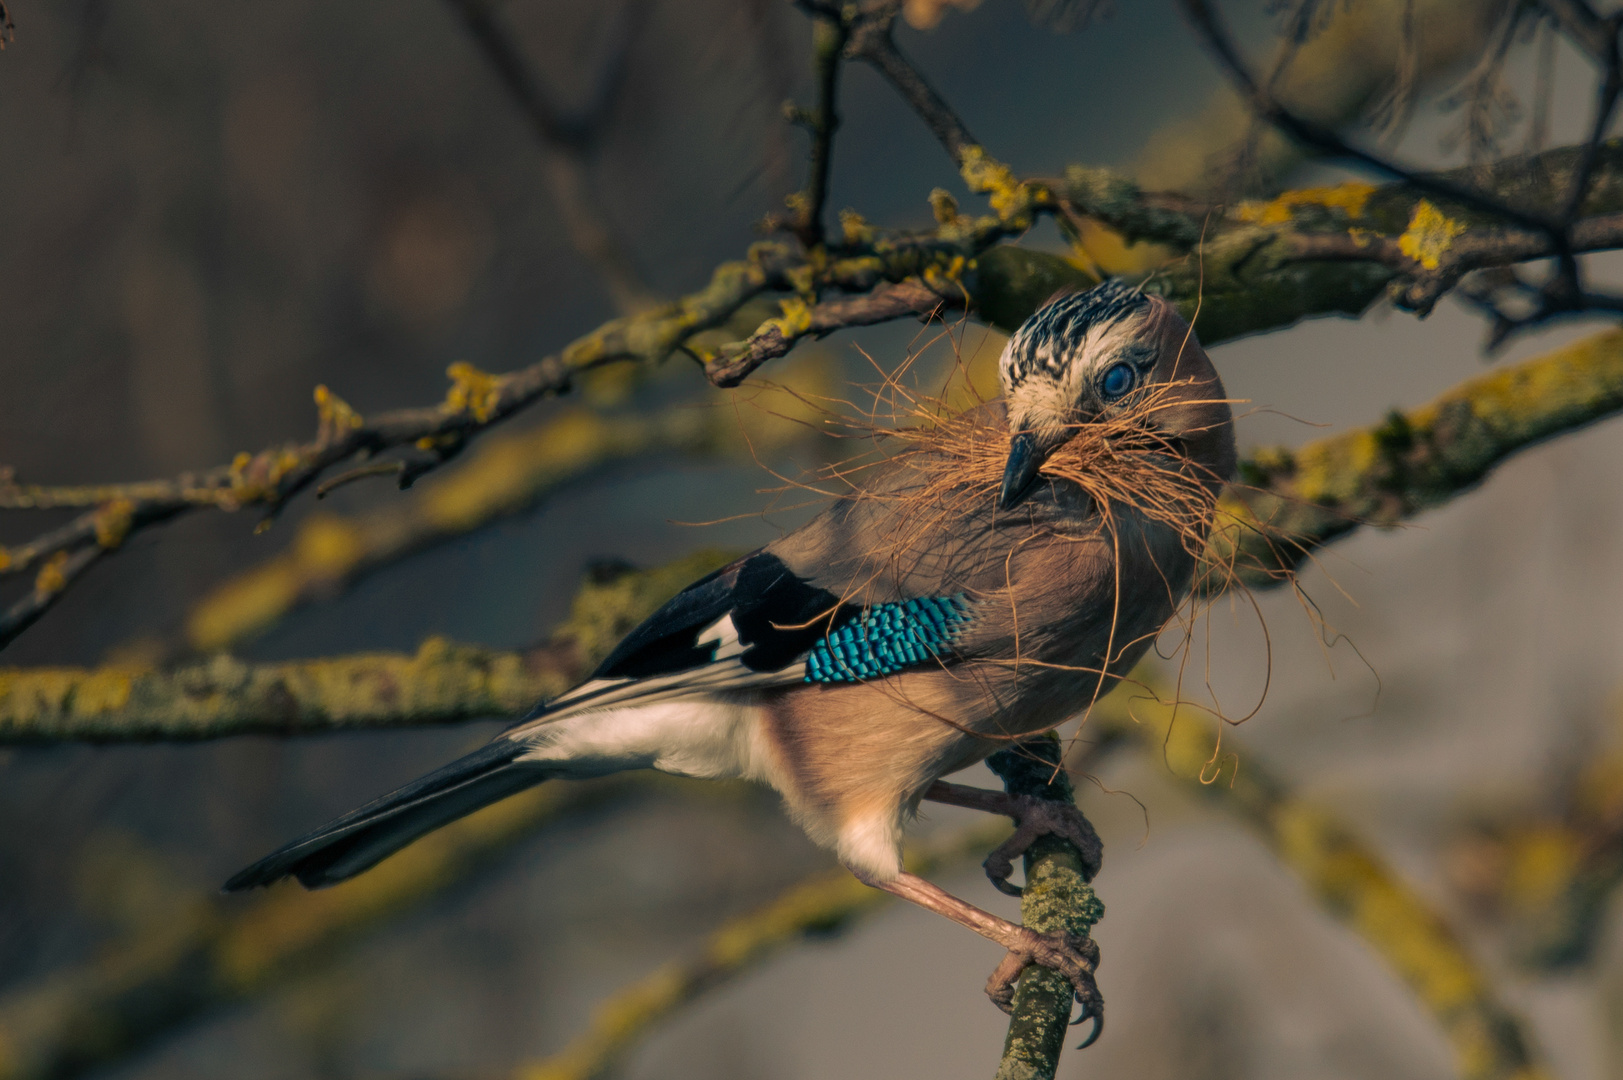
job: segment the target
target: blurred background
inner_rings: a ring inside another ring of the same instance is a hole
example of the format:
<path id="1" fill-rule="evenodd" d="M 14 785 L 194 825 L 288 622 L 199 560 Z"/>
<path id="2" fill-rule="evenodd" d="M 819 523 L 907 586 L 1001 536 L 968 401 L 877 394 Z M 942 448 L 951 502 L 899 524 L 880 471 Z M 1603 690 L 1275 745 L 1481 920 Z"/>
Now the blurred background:
<path id="1" fill-rule="evenodd" d="M 189 0 L 15 0 L 16 40 L 0 54 L 0 457 L 33 483 L 121 482 L 203 468 L 312 431 L 317 382 L 366 412 L 437 401 L 453 360 L 500 372 L 529 363 L 627 309 L 697 288 L 803 180 L 804 136 L 782 121 L 784 99 L 810 102 L 810 24 L 781 0 L 510 0 L 501 9 L 559 112 L 588 133 L 568 147 L 538 139 L 444 0 L 218 5 Z M 1328 550 L 1303 583 L 1345 639 L 1328 646 L 1291 595 L 1262 595 L 1273 679 L 1259 712 L 1234 733 L 1241 755 L 1348 822 L 1457 931 L 1556 1077 L 1623 1078 L 1623 923 L 1614 900 L 1617 792 L 1604 778 L 1623 747 L 1621 430 L 1614 421 L 1517 456 L 1473 493 L 1392 533 L 1364 532 Z M 484 1077 L 557 1052 L 606 995 L 695 948 L 713 928 L 829 864 L 765 796 L 652 787 L 539 826 L 432 900 L 377 917 L 343 944 L 93 1072 L 123 1078 Z M 603 463 L 475 529 L 315 592 L 286 616 L 232 624 L 220 588 L 271 559 L 320 560 L 334 521 L 362 521 L 420 496 L 379 481 L 296 502 L 261 535 L 248 515 L 200 514 L 137 536 L 4 654 L 8 666 L 154 662 L 222 648 L 259 661 L 417 646 L 432 635 L 509 650 L 536 646 L 565 618 L 583 575 L 762 544 L 809 512 L 768 491 L 840 451 L 775 428 L 750 451 L 736 434 Z M 1105 757 L 1079 799 L 1106 839 L 1100 979 L 1111 1021 L 1100 1044 L 1061 1062 L 1066 1078 L 1448 1077 L 1459 1067 L 1435 1020 L 1383 962 L 1220 804 L 1195 796 L 1149 753 Z M 500 720 L 446 729 L 187 744 L 0 750 L 0 1000 L 16 1019 L 135 941 L 153 941 L 248 860 L 487 738 Z M 1079 162 L 1133 171 L 1146 185 L 1225 195 L 1336 178 L 1276 153 L 1265 170 L 1225 168 L 1249 125 L 1167 0 L 1124 0 L 1107 12 L 989 0 L 969 11 L 916 2 L 898 39 L 988 147 L 1025 176 Z M 980 993 L 1000 950 L 934 916 L 895 905 L 751 970 L 663 1023 L 622 1065 L 625 1077 L 990 1076 L 1007 1022 Z M 1241 445 L 1297 445 L 1423 402 L 1484 369 L 1481 321 L 1449 300 L 1424 322 L 1380 305 L 1360 320 L 1321 320 L 1215 349 L 1213 358 L 1242 409 Z M 929 133 L 867 69 L 846 73 L 831 202 L 887 226 L 929 226 L 932 187 L 967 193 Z M 1339 5 L 1292 77 L 1291 93 L 1326 119 L 1349 124 L 1392 79 L 1400 3 Z M 1417 163 L 1459 162 L 1459 111 L 1441 108 L 1505 9 L 1491 0 L 1423 1 L 1418 110 L 1386 143 Z M 583 408 L 618 417 L 685 409 L 721 430 L 750 429 L 751 391 L 719 392 L 679 356 L 641 377 L 607 374 L 502 429 L 517 438 Z M 912 323 L 834 337 L 761 374 L 792 387 L 834 393 L 910 356 L 924 341 Z M 1255 616 L 1221 603 L 1211 620 L 1211 668 L 1240 715 L 1259 694 L 1268 657 Z M 1582 138 L 1593 82 L 1588 66 L 1556 41 L 1545 137 L 1552 146 Z M 1227 14 L 1260 55 L 1277 32 L 1276 14 L 1246 0 Z M 1532 124 L 1541 48 L 1514 52 L 1506 75 Z M 939 878 L 972 902 L 1012 915 L 969 860 Z M 1491 363 L 1529 358 L 1596 328 L 1571 324 L 1520 339 Z M 973 363 L 1001 347 L 994 332 L 967 325 L 955 345 Z M 969 816 L 932 808 L 919 835 L 961 827 Z M 5 515 L 0 543 L 37 532 L 39 517 Z M 1050 226 L 1024 242 L 1061 250 Z"/>

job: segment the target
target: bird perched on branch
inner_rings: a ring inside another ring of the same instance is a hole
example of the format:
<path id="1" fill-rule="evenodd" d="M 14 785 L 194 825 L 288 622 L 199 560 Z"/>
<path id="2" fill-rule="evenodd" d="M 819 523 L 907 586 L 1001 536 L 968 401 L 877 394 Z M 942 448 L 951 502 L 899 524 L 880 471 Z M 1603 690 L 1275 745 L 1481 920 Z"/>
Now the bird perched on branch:
<path id="1" fill-rule="evenodd" d="M 858 878 L 959 922 L 1009 949 L 987 990 L 1006 1009 L 1019 971 L 1034 962 L 1065 973 L 1097 1035 L 1103 1007 L 1092 974 L 1099 955 L 1091 940 L 1039 934 L 984 912 L 901 868 L 902 827 L 925 798 L 1005 814 L 1021 823 L 1013 839 L 988 859 L 988 872 L 1005 892 L 1011 860 L 1044 831 L 1065 835 L 1082 851 L 1087 878 L 1098 871 L 1102 845 L 1080 811 L 941 781 L 1023 736 L 1051 729 L 1082 712 L 1136 662 L 1188 594 L 1219 488 L 1236 463 L 1231 416 L 1219 379 L 1189 328 L 1167 302 L 1116 281 L 1049 301 L 1013 334 L 999 362 L 1003 398 L 896 434 L 899 451 L 849 477 L 852 488 L 808 524 L 688 587 L 627 636 L 584 684 L 543 705 L 482 748 L 286 846 L 233 877 L 225 887 L 237 891 L 294 876 L 309 888 L 342 882 L 450 821 L 547 779 L 593 777 L 641 767 L 701 778 L 746 778 L 772 785 L 813 840 L 829 847 Z"/>

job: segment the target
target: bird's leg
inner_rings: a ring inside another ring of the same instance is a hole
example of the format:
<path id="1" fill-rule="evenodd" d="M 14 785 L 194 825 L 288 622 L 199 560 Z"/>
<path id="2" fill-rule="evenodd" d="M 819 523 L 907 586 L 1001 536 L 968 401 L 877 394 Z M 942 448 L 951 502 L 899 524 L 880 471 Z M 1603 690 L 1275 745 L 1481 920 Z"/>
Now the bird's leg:
<path id="1" fill-rule="evenodd" d="M 891 881 L 882 881 L 853 868 L 853 874 L 872 887 L 884 890 L 954 921 L 1005 947 L 1009 952 L 989 978 L 985 992 L 1004 1012 L 1011 1012 L 1016 981 L 1024 968 L 1034 963 L 1061 973 L 1070 981 L 1083 1011 L 1077 1021 L 1092 1018 L 1096 1024 L 1102 1019 L 1103 1001 L 1093 976 L 1099 960 L 1099 950 L 1091 938 L 1059 933 L 1045 935 L 1001 918 L 965 902 L 919 876 L 904 871 Z"/>
<path id="2" fill-rule="evenodd" d="M 1023 890 L 1008 881 L 1016 857 L 1023 855 L 1037 838 L 1050 834 L 1059 836 L 1076 846 L 1082 860 L 1084 880 L 1090 881 L 1098 874 L 1102 861 L 1102 843 L 1095 829 L 1078 808 L 1071 804 L 939 781 L 935 781 L 924 793 L 923 799 L 1009 816 L 1017 823 L 1015 833 L 985 859 L 983 866 L 993 885 L 1007 895 L 1020 896 Z"/>

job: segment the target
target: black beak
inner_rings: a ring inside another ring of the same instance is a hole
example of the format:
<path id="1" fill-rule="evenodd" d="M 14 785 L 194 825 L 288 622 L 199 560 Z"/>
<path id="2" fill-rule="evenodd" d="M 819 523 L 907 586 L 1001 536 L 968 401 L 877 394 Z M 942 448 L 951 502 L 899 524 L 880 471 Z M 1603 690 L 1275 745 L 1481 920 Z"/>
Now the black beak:
<path id="1" fill-rule="evenodd" d="M 1035 436 L 1029 432 L 1020 432 L 1011 437 L 1010 450 L 999 500 L 999 508 L 1005 510 L 1015 507 L 1032 489 L 1040 468 L 1047 455 L 1039 450 Z"/>

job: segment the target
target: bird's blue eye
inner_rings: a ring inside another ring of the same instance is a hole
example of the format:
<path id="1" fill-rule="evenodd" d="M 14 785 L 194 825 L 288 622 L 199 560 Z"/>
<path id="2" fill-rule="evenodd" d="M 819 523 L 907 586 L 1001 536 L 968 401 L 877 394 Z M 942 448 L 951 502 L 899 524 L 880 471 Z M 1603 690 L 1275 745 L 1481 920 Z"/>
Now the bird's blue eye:
<path id="1" fill-rule="evenodd" d="M 1136 372 L 1130 364 L 1120 361 L 1105 371 L 1100 383 L 1101 395 L 1107 400 L 1113 401 L 1125 395 L 1132 389 L 1136 379 Z"/>

